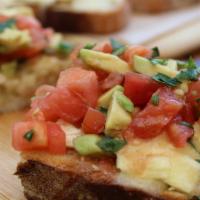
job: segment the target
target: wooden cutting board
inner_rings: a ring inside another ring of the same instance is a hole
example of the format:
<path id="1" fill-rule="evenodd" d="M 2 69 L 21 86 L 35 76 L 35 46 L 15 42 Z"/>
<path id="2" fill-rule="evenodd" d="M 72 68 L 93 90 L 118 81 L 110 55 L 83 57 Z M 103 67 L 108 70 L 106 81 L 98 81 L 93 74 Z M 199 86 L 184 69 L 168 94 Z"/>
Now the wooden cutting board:
<path id="1" fill-rule="evenodd" d="M 14 122 L 21 120 L 24 118 L 24 112 L 20 112 L 16 113 L 13 113 L 7 114 L 0 116 L 0 200 L 25 200 L 23 193 L 23 189 L 21 186 L 19 179 L 14 175 L 17 164 L 19 162 L 20 158 L 18 153 L 12 149 L 11 142 L 11 127 Z"/>

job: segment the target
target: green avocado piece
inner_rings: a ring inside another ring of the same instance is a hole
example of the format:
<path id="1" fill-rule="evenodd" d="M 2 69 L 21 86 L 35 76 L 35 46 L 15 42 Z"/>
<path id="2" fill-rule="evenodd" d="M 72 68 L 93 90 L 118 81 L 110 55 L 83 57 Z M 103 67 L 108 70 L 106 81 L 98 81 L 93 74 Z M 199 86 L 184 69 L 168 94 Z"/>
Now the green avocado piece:
<path id="1" fill-rule="evenodd" d="M 175 77 L 177 75 L 178 71 L 174 69 L 173 68 L 166 65 L 155 64 L 155 65 L 150 62 L 151 61 L 143 57 L 138 56 L 134 56 L 133 62 L 134 68 L 134 69 L 136 72 L 150 76 L 153 76 L 159 73 L 165 74 L 166 75 L 170 77 Z M 171 61 L 170 64 L 171 66 Z"/>
<path id="2" fill-rule="evenodd" d="M 117 85 L 111 89 L 101 96 L 100 97 L 98 100 L 98 107 L 108 108 L 110 104 L 112 97 L 112 96 L 115 91 L 119 91 L 123 92 L 124 90 L 124 89 L 121 85 Z"/>
<path id="3" fill-rule="evenodd" d="M 106 53 L 104 53 L 92 50 L 85 49 L 81 49 L 80 52 L 80 57 L 83 61 L 86 64 L 91 68 L 103 70 L 107 72 L 116 72 L 124 74 L 124 73 L 132 71 L 131 70 L 129 66 L 128 63 L 127 63 L 118 57 L 114 55 Z"/>
<path id="4" fill-rule="evenodd" d="M 122 93 L 119 91 L 115 91 L 113 94 L 111 103 L 109 107 L 108 112 L 107 118 L 105 126 L 105 131 L 106 135 L 113 136 L 113 137 L 118 136 L 121 132 L 123 130 L 130 124 L 132 119 L 130 114 L 121 106 L 118 99 L 119 99 L 119 97 Z"/>
<path id="5" fill-rule="evenodd" d="M 84 156 L 95 155 L 103 154 L 103 152 L 99 146 L 97 144 L 100 140 L 101 142 L 101 137 L 100 137 L 96 135 L 91 135 L 91 134 L 89 135 L 84 135 L 77 137 L 74 141 L 74 147 L 75 149 L 79 154 Z"/>
<path id="6" fill-rule="evenodd" d="M 120 91 L 116 97 L 119 104 L 127 111 L 132 113 L 134 109 L 134 106 L 131 100 L 127 97 L 121 92 Z"/>

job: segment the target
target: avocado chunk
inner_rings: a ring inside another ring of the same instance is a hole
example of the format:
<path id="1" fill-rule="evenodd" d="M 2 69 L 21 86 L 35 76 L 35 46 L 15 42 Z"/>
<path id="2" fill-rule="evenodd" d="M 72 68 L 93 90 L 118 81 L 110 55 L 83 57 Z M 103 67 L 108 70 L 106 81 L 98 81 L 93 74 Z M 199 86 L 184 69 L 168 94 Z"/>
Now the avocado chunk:
<path id="1" fill-rule="evenodd" d="M 147 59 L 143 57 L 138 56 L 134 56 L 133 62 L 134 68 L 134 69 L 136 72 L 150 76 L 153 76 L 159 73 L 161 73 L 166 75 L 170 77 L 175 77 L 178 73 L 178 71 L 169 66 L 171 66 L 171 62 L 169 63 L 170 65 L 168 66 L 157 64 L 153 64 Z"/>
<path id="2" fill-rule="evenodd" d="M 80 57 L 83 61 L 86 64 L 91 68 L 103 70 L 107 72 L 116 72 L 124 74 L 125 73 L 131 71 L 130 67 L 129 67 L 128 63 L 127 63 L 118 57 L 114 55 L 100 52 L 92 50 L 85 49 L 81 49 L 80 52 Z"/>
<path id="3" fill-rule="evenodd" d="M 112 96 L 115 91 L 119 91 L 123 92 L 124 90 L 124 89 L 121 85 L 117 85 L 111 89 L 101 96 L 98 100 L 98 107 L 108 108 L 110 104 L 112 97 Z"/>
<path id="4" fill-rule="evenodd" d="M 116 97 L 119 104 L 127 111 L 132 113 L 134 109 L 134 106 L 131 100 L 127 97 L 121 92 L 120 91 Z"/>
<path id="5" fill-rule="evenodd" d="M 113 136 L 113 137 L 118 136 L 121 132 L 123 130 L 130 124 L 132 119 L 131 120 L 131 115 L 122 107 L 118 101 L 118 99 L 121 94 L 121 92 L 119 91 L 115 91 L 113 94 L 111 103 L 109 107 L 108 112 L 105 128 L 105 131 L 106 135 Z"/>
<path id="6" fill-rule="evenodd" d="M 89 135 L 84 135 L 77 137 L 74 141 L 74 147 L 75 149 L 79 154 L 84 156 L 95 155 L 103 154 L 103 152 L 99 146 L 97 144 L 100 140 L 101 142 L 101 137 L 100 137 L 96 135 L 91 135 L 91 134 Z"/>

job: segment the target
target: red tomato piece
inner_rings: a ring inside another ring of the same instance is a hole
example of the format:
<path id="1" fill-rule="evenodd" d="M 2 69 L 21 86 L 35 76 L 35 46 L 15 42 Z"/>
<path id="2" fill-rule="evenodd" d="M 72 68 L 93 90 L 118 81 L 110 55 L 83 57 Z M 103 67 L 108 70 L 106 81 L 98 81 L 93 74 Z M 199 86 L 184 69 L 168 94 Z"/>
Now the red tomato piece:
<path id="1" fill-rule="evenodd" d="M 161 134 L 162 129 L 179 113 L 183 106 L 183 104 L 182 100 L 178 99 L 174 94 L 169 88 L 160 88 L 156 94 L 159 96 L 159 104 L 156 106 L 149 102 L 147 106 L 138 114 L 136 116 L 131 123 L 128 129 L 124 134 L 126 138 L 130 136 L 130 138 L 135 136 L 137 137 L 146 139 L 153 138 Z"/>
<path id="2" fill-rule="evenodd" d="M 131 64 L 132 64 L 134 55 L 142 56 L 143 57 L 150 58 L 152 54 L 152 50 L 143 46 L 141 46 L 133 45 L 135 46 L 131 46 L 127 48 L 121 57 L 127 62 Z"/>
<path id="3" fill-rule="evenodd" d="M 18 122 L 14 124 L 12 131 L 12 144 L 15 149 L 19 151 L 39 150 L 46 149 L 48 145 L 47 130 L 46 124 L 45 122 L 37 121 L 26 121 L 22 122 Z M 25 139 L 25 133 L 26 135 L 28 131 L 32 131 L 32 139 L 29 140 Z"/>
<path id="4" fill-rule="evenodd" d="M 157 82 L 153 80 L 149 77 L 145 75 L 134 73 L 127 73 L 125 76 L 124 88 L 125 90 L 125 95 L 131 99 L 133 103 L 137 106 L 145 106 L 148 102 L 152 95 L 160 86 Z"/>
<path id="5" fill-rule="evenodd" d="M 121 85 L 123 83 L 124 77 L 122 74 L 117 73 L 113 72 L 114 73 L 110 73 L 106 79 L 101 82 L 101 86 L 100 86 L 103 91 L 109 90 L 110 89 L 117 85 Z"/>
<path id="6" fill-rule="evenodd" d="M 181 111 L 181 113 L 180 113 L 182 117 L 183 121 L 186 121 L 192 124 L 195 122 L 195 115 L 193 107 L 190 105 L 192 104 L 186 103 Z"/>
<path id="7" fill-rule="evenodd" d="M 40 117 L 42 112 L 43 115 L 45 120 L 54 121 L 60 118 L 70 123 L 74 123 L 78 122 L 83 119 L 84 116 L 87 110 L 87 105 L 77 96 L 73 93 L 68 90 L 69 89 L 59 88 L 54 89 L 56 90 L 51 91 L 48 95 L 43 97 L 44 98 L 37 98 L 33 101 L 31 105 L 32 109 L 32 115 L 37 114 L 37 112 L 41 112 Z"/>
<path id="8" fill-rule="evenodd" d="M 99 111 L 92 108 L 89 108 L 85 116 L 82 124 L 82 128 L 85 133 L 90 134 L 90 133 L 93 134 L 99 134 L 103 132 L 106 120 L 106 118 L 104 114 Z"/>
<path id="9" fill-rule="evenodd" d="M 43 96 L 48 95 L 46 94 L 53 92 L 51 91 L 55 90 L 55 87 L 50 85 L 43 85 L 41 86 L 36 90 L 35 95 L 36 97 Z"/>
<path id="10" fill-rule="evenodd" d="M 109 73 L 102 70 L 98 70 L 96 69 L 94 70 L 98 78 L 98 81 L 102 81 L 108 77 Z"/>
<path id="11" fill-rule="evenodd" d="M 103 42 L 98 44 L 94 49 L 98 51 L 100 51 L 106 53 L 110 53 L 111 54 L 113 50 L 112 46 L 110 42 L 111 41 L 105 41 Z"/>
<path id="12" fill-rule="evenodd" d="M 53 122 L 47 122 L 47 126 L 48 142 L 48 151 L 53 154 L 65 154 L 66 152 L 66 146 L 65 142 L 66 142 L 65 138 L 65 134 L 62 130 L 59 125 Z"/>
<path id="13" fill-rule="evenodd" d="M 179 123 L 172 123 L 169 125 L 168 126 L 166 131 L 168 136 L 170 140 L 174 145 L 175 147 L 179 148 L 184 147 L 187 143 L 188 139 L 193 135 L 193 129 L 186 126 L 182 125 Z"/>
<path id="14" fill-rule="evenodd" d="M 66 89 L 67 88 L 72 92 L 82 99 L 85 103 L 92 107 L 96 107 L 99 94 L 99 88 L 98 83 L 97 76 L 94 71 L 90 71 L 80 68 L 76 67 L 78 68 L 71 68 L 66 70 L 62 72 L 61 73 L 57 83 L 57 87 L 60 88 Z"/>

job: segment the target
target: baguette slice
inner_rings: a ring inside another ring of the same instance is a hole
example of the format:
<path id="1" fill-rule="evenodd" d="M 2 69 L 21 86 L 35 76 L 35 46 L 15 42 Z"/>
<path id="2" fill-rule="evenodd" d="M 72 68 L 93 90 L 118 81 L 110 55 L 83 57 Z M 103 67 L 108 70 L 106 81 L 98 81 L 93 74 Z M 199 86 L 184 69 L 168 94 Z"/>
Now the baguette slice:
<path id="1" fill-rule="evenodd" d="M 108 33 L 120 30 L 122 28 L 127 24 L 129 16 L 129 8 L 128 4 L 126 0 L 100 0 L 102 1 L 96 0 L 75 0 L 67 3 L 56 3 L 48 8 L 45 12 L 43 16 L 43 21 L 46 26 L 53 27 L 55 30 L 60 31 L 83 32 L 94 33 Z"/>
<path id="2" fill-rule="evenodd" d="M 188 199 L 182 194 L 175 192 L 166 191 L 166 185 L 158 181 L 128 178 L 127 176 L 120 174 L 114 165 L 112 159 L 107 160 L 98 158 L 82 158 L 74 152 L 68 152 L 68 156 L 53 156 L 46 153 L 22 153 L 23 162 L 18 165 L 16 175 L 19 176 L 24 187 L 24 193 L 28 200 L 95 200 L 111 200 L 109 199 L 119 200 L 184 200 Z"/>
<path id="3" fill-rule="evenodd" d="M 147 0 L 130 0 L 130 1 L 132 4 L 134 9 L 139 11 L 148 12 L 160 12 L 175 9 L 183 8 L 198 2 L 198 0 Z"/>

